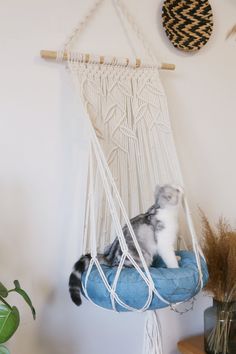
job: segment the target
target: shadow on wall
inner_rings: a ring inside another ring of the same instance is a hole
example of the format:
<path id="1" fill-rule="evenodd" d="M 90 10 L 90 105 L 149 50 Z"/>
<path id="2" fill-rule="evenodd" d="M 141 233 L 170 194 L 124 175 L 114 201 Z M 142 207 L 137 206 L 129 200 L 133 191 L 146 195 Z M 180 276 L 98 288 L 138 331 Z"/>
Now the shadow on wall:
<path id="1" fill-rule="evenodd" d="M 24 251 L 27 247 L 29 251 L 33 247 L 32 242 L 30 225 L 29 221 L 31 212 L 31 207 L 30 203 L 29 192 L 25 183 L 13 179 L 11 180 L 0 180 L 0 193 L 1 197 L 0 202 L 0 224 L 1 236 L 0 240 L 1 258 L 1 281 L 7 283 L 12 280 L 11 275 L 16 278 L 28 272 L 29 272 L 30 252 Z M 21 262 L 23 258 L 25 262 Z"/>
<path id="2" fill-rule="evenodd" d="M 37 321 L 36 344 L 39 353 L 48 354 L 78 354 L 79 350 L 79 343 L 83 340 L 78 332 L 77 323 L 80 322 L 82 317 L 78 315 L 78 310 L 70 299 L 68 288 L 68 278 L 74 262 L 76 261 L 79 255 L 79 241 L 81 226 L 81 206 L 85 188 L 83 188 L 86 171 L 86 152 L 87 148 L 86 139 L 83 128 L 80 123 L 81 119 L 77 112 L 77 108 L 74 98 L 75 93 L 73 89 L 73 84 L 68 71 L 62 66 L 59 70 L 59 75 L 61 86 L 61 101 L 60 114 L 57 119 L 58 128 L 60 139 L 60 152 L 58 168 L 58 177 L 60 180 L 60 189 L 57 197 L 59 206 L 57 216 L 54 221 L 57 234 L 50 236 L 54 238 L 54 245 L 50 252 L 53 252 L 50 267 L 45 276 L 46 264 L 42 265 L 45 277 L 47 283 L 46 290 L 39 289 L 40 293 L 40 306 Z M 54 212 L 49 210 L 49 213 Z"/>
<path id="3" fill-rule="evenodd" d="M 45 302 L 38 318 L 37 343 L 37 347 L 40 348 L 40 353 L 47 354 L 96 354 L 100 353 L 107 354 L 119 354 L 126 351 L 129 346 L 130 352 L 138 354 L 142 352 L 142 346 L 144 319 L 145 314 L 135 313 L 118 313 L 98 308 L 84 299 L 82 306 L 78 307 L 73 304 L 70 298 L 66 280 L 63 284 L 59 285 L 55 292 L 49 295 Z M 133 338 L 134 333 L 136 338 L 135 342 Z"/>
<path id="4" fill-rule="evenodd" d="M 45 300 L 43 308 L 41 310 L 38 320 L 37 345 L 42 353 L 47 354 L 58 353 L 56 354 L 74 353 L 78 353 L 78 335 L 74 323 L 76 310 L 75 312 L 69 301 L 69 294 L 67 289 L 61 289 L 54 289 Z"/>

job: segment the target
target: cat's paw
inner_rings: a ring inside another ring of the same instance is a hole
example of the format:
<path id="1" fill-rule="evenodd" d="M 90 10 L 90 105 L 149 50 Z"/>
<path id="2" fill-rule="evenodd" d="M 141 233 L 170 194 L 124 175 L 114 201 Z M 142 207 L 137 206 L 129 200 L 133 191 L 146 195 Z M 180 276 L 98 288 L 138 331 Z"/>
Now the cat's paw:
<path id="1" fill-rule="evenodd" d="M 176 256 L 177 261 L 180 261 L 181 259 L 181 257 L 180 256 Z"/>

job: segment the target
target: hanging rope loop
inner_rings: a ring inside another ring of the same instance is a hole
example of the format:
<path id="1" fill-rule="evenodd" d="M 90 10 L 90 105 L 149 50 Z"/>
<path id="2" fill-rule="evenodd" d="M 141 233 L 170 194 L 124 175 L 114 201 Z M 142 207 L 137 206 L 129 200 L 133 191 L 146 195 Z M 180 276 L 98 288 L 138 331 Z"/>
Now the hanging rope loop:
<path id="1" fill-rule="evenodd" d="M 144 49 L 146 54 L 151 60 L 154 65 L 160 66 L 159 60 L 158 60 L 154 50 L 138 24 L 128 10 L 125 4 L 120 0 L 112 0 L 112 4 L 113 6 L 124 33 L 128 44 L 133 54 L 134 58 L 137 58 L 137 54 L 125 22 L 126 21 L 130 26 L 139 41 Z M 63 49 L 59 51 L 57 57 L 61 59 L 65 53 L 69 53 L 72 49 L 75 41 L 79 38 L 81 34 L 91 21 L 94 16 L 104 1 L 105 0 L 97 0 L 85 16 L 74 29 L 68 37 L 64 43 L 62 47 Z M 141 63 L 140 59 L 136 59 L 136 67 L 139 67 Z M 116 59 L 114 57 L 114 62 Z M 115 63 L 112 64 L 115 65 Z"/>

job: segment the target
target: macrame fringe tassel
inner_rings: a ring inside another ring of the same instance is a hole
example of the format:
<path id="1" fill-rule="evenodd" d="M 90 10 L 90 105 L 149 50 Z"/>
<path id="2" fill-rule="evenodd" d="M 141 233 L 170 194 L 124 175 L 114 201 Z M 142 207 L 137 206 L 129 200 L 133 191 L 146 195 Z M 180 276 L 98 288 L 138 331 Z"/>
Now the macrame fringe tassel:
<path id="1" fill-rule="evenodd" d="M 162 337 L 161 328 L 161 324 L 158 315 L 157 311 L 147 311 L 146 314 L 144 333 L 143 354 L 163 354 Z"/>

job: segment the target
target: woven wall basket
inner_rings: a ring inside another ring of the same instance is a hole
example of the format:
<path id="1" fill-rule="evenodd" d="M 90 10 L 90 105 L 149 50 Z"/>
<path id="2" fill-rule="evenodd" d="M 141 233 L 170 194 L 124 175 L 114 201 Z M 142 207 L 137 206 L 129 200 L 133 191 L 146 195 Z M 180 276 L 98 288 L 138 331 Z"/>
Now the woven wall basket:
<path id="1" fill-rule="evenodd" d="M 196 51 L 206 44 L 209 39 L 213 29 L 213 18 L 212 9 L 208 1 L 209 0 L 165 0 L 163 5 L 162 12 L 163 25 L 168 38 L 176 48 L 186 51 Z"/>

